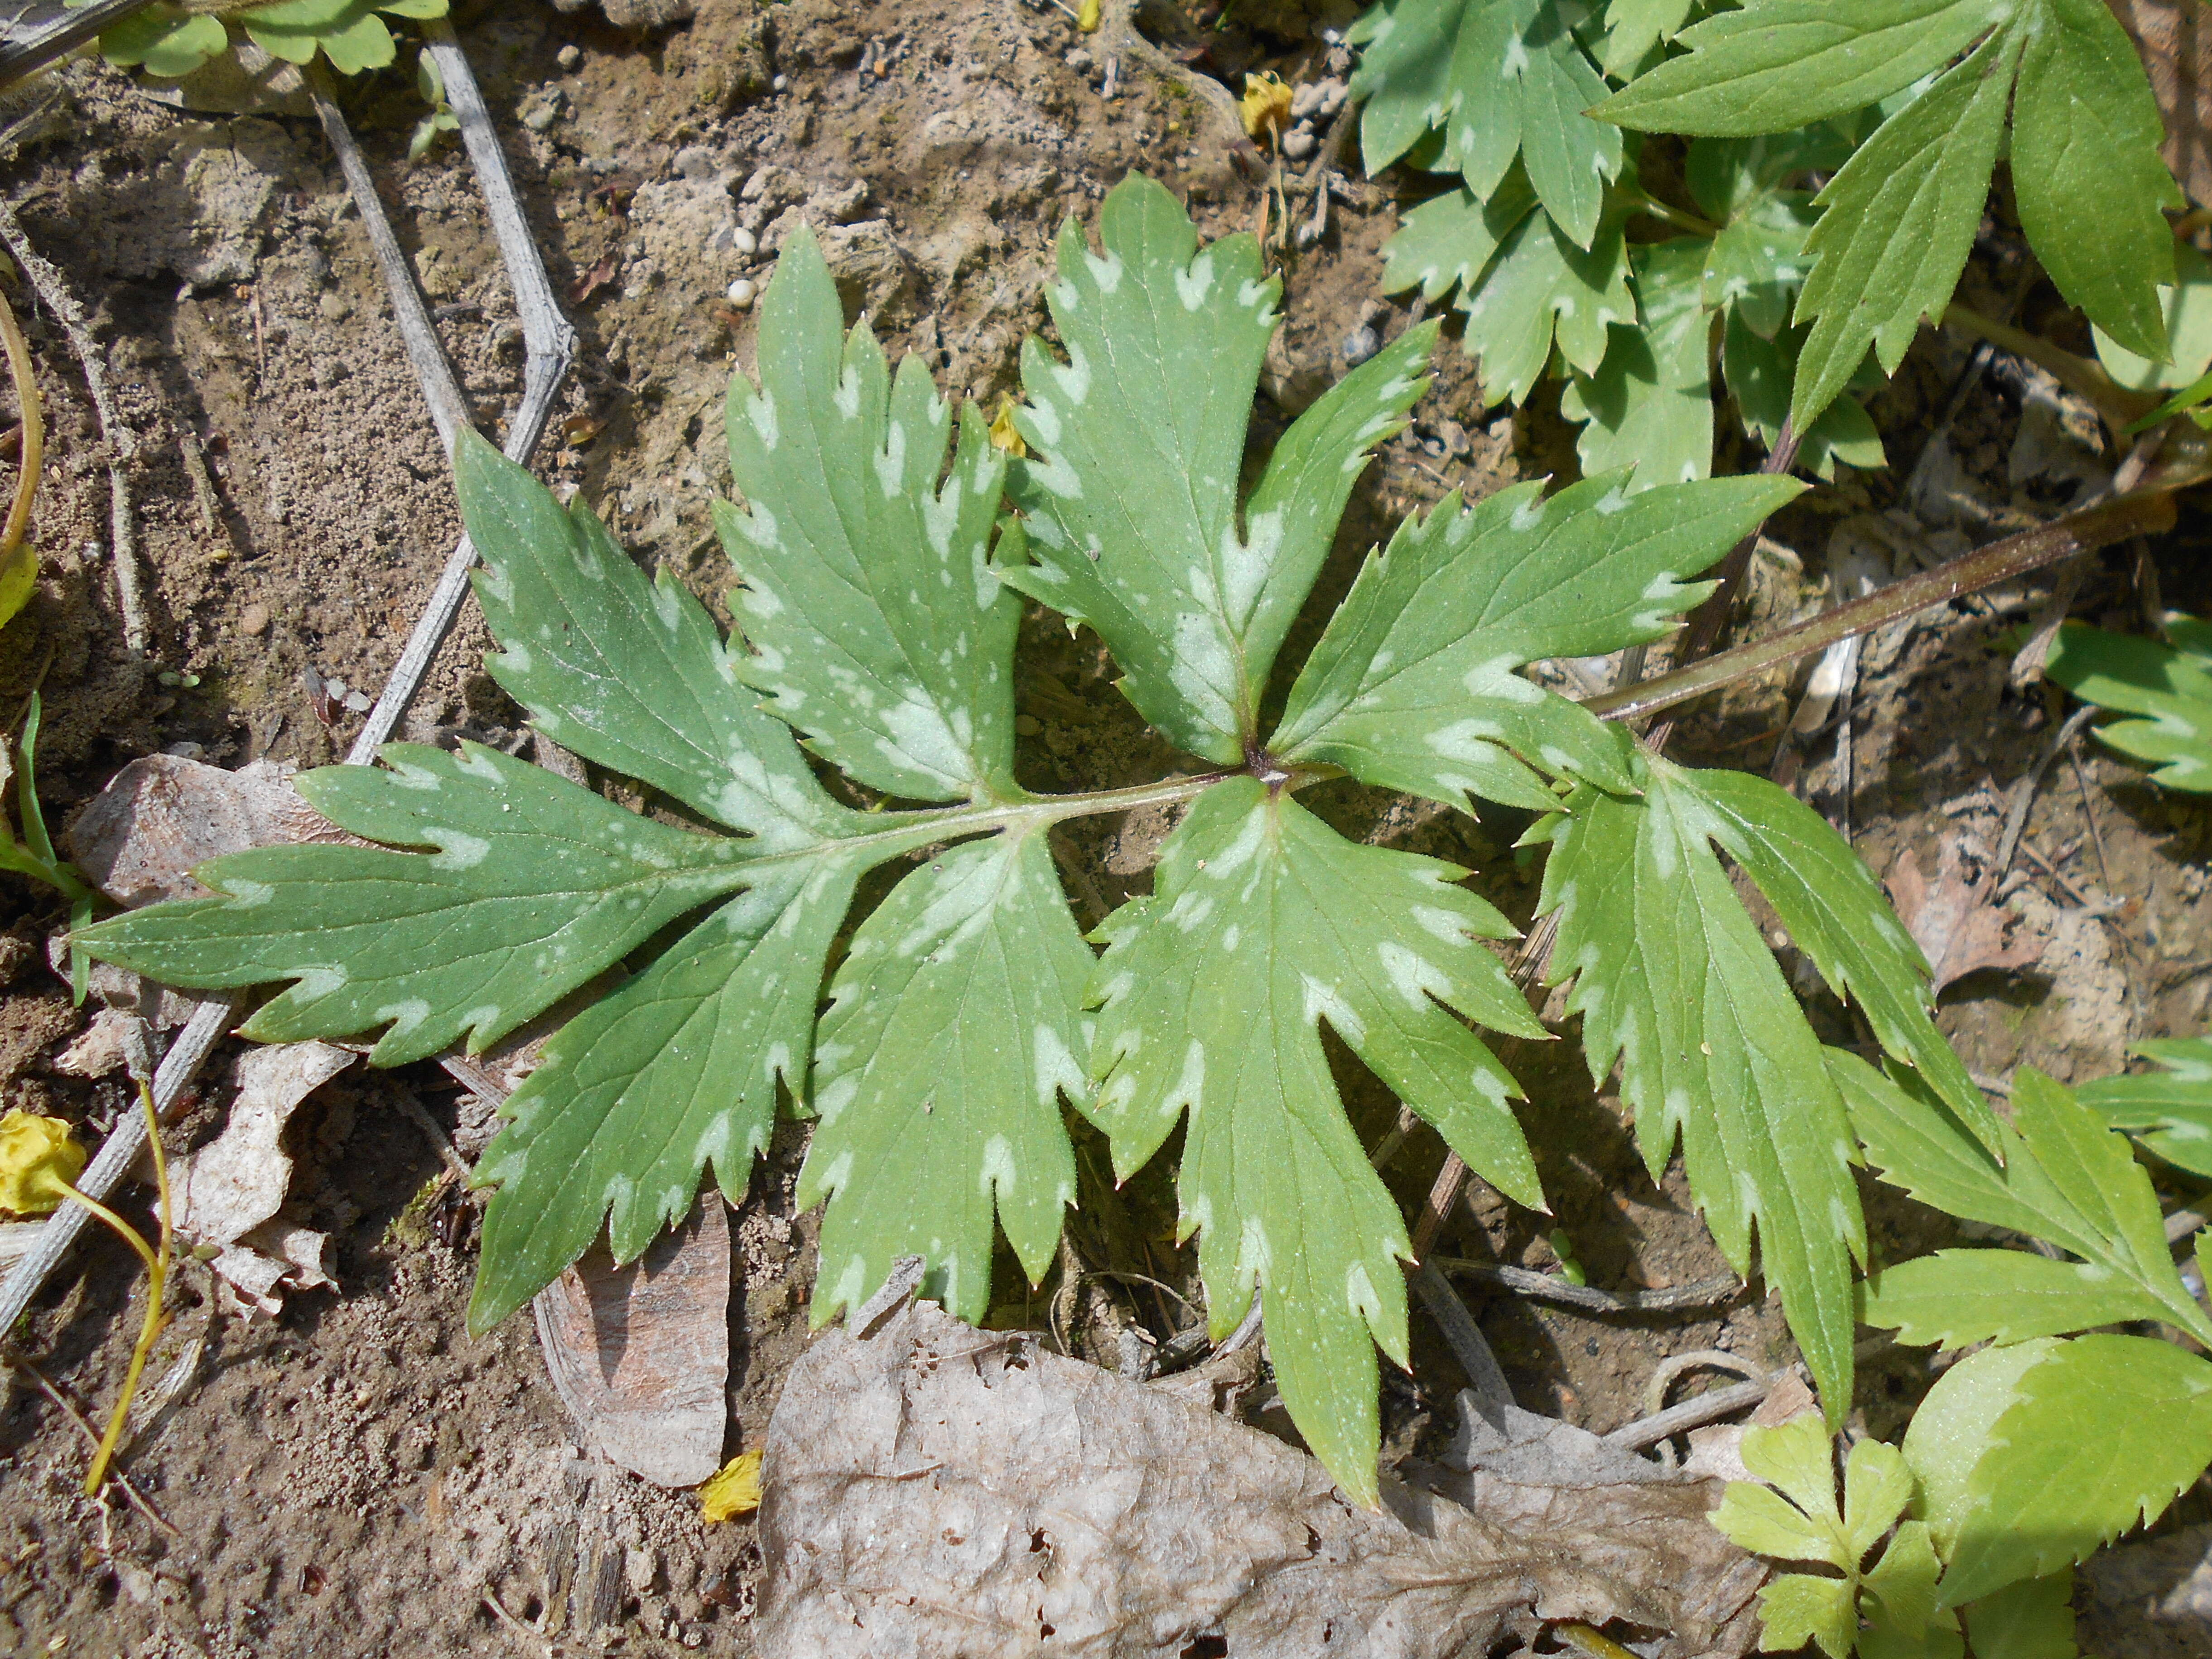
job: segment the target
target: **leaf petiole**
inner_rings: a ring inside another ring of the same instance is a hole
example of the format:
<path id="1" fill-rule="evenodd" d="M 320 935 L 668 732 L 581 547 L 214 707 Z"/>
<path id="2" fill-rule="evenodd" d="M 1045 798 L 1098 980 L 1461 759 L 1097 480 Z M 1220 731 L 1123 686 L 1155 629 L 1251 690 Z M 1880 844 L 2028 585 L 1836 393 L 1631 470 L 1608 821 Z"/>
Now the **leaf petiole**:
<path id="1" fill-rule="evenodd" d="M 96 1496 L 105 1481 L 109 1465 L 121 1441 L 136 1389 L 154 1345 L 167 1322 L 163 1310 L 167 1262 L 173 1237 L 171 1195 L 157 1114 L 149 1085 L 142 1079 L 139 1085 L 140 1101 L 147 1120 L 149 1152 L 155 1175 L 160 1227 L 158 1244 L 150 1247 L 140 1234 L 114 1212 L 68 1183 L 63 1184 L 70 1199 L 102 1220 L 138 1253 L 149 1270 L 146 1311 L 127 1370 L 105 1433 L 88 1473 L 83 1489 L 86 1496 Z"/>

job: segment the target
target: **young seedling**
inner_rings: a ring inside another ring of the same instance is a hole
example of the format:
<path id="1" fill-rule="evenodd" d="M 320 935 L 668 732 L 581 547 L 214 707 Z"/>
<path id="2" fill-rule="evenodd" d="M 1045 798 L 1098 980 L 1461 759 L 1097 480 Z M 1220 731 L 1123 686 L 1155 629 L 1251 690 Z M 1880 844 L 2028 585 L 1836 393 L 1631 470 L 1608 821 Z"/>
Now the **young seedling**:
<path id="1" fill-rule="evenodd" d="M 1346 840 L 1295 798 L 1343 775 L 1469 811 L 1474 796 L 1545 815 L 1546 887 L 1595 1074 L 1616 1060 L 1655 1170 L 1683 1139 L 1692 1183 L 1732 1262 L 1748 1272 L 1753 1237 L 1834 1411 L 1850 1398 L 1851 1259 L 1863 1249 L 1848 1116 L 1803 1013 L 1723 870 L 1720 850 L 1752 876 L 1833 988 L 1856 1000 L 1884 1045 L 1993 1144 L 1999 1127 L 1928 1018 L 1925 968 L 1863 865 L 1814 813 L 1759 779 L 1676 768 L 1518 672 L 1528 662 L 1657 641 L 1710 589 L 1693 579 L 1798 488 L 1767 477 L 1629 489 L 1626 474 L 1441 502 L 1369 558 L 1269 720 L 1281 655 L 1368 458 L 1420 398 L 1434 325 L 1408 329 L 1285 431 L 1240 500 L 1248 424 L 1278 295 L 1249 235 L 1207 245 L 1160 185 L 1133 177 L 1107 198 L 1097 247 L 1069 224 L 1049 297 L 1060 349 L 1027 343 L 1012 459 L 972 404 L 952 415 L 913 358 L 895 374 L 865 327 L 848 332 L 812 239 L 795 234 L 763 302 L 758 382 L 734 381 L 726 428 L 739 498 L 716 515 L 739 580 L 729 639 L 667 571 L 648 581 L 593 518 L 466 436 L 454 459 L 499 680 L 550 739 L 654 791 L 667 810 L 647 818 L 492 749 L 388 745 L 382 765 L 305 773 L 300 788 L 333 822 L 384 848 L 288 846 L 216 859 L 197 872 L 217 896 L 133 912 L 81 935 L 93 952 L 172 983 L 222 988 L 290 981 L 244 1028 L 267 1041 L 380 1031 L 372 1059 L 386 1066 L 493 1042 L 619 963 L 631 970 L 553 1037 L 479 1169 L 494 1185 L 471 1322 L 479 1329 L 518 1308 L 600 1235 L 627 1261 L 689 1209 L 704 1171 L 740 1196 L 784 1091 L 814 1126 L 799 1199 L 827 1202 L 813 1318 L 859 1306 L 904 1255 L 927 1259 L 925 1291 L 971 1320 L 985 1313 L 994 1220 L 1033 1281 L 1048 1268 L 1076 1180 L 1062 1103 L 1101 1127 L 1125 1176 L 1186 1125 L 1176 1187 L 1222 1338 L 1263 1289 L 1271 1357 L 1293 1420 L 1351 1495 L 1376 1501 L 1376 1348 L 1406 1362 L 1405 1224 L 1342 1110 L 1319 1030 L 1322 1023 L 1480 1175 L 1526 1206 L 1544 1202 L 1506 1072 L 1477 1031 L 1546 1036 L 1486 944 L 1513 931 L 1449 863 Z M 1016 779 L 1013 654 L 1024 594 L 1096 630 L 1122 670 L 1121 691 L 1196 769 L 1127 789 L 1044 796 Z M 1143 806 L 1183 807 L 1148 894 L 1105 920 L 1097 957 L 1069 914 L 1045 840 L 1054 823 Z M 857 924 L 816 1008 L 861 875 L 893 862 L 909 867 Z"/>

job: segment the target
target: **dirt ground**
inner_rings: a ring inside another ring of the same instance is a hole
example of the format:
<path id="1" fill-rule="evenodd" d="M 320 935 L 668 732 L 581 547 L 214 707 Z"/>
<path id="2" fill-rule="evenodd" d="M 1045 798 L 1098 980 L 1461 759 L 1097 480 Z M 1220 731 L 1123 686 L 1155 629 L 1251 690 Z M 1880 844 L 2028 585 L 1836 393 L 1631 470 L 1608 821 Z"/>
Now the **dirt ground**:
<path id="1" fill-rule="evenodd" d="M 138 1656 L 744 1651 L 758 1558 L 749 1522 L 703 1527 L 690 1494 L 659 1491 L 589 1457 L 550 1384 L 526 1319 L 471 1340 L 461 1322 L 475 1253 L 471 1200 L 434 1185 L 440 1153 L 399 1103 L 411 1094 L 446 1130 L 468 1128 L 469 1103 L 436 1066 L 343 1074 L 295 1121 L 293 1218 L 332 1234 L 337 1289 L 295 1293 L 274 1320 L 219 1316 L 206 1270 L 187 1266 L 149 1379 L 198 1355 L 125 1467 L 165 1523 L 82 1498 L 83 1437 L 27 1372 L 0 1389 L 0 1650 Z M 1134 166 L 1164 177 L 1213 235 L 1252 225 L 1261 201 L 1203 101 L 1137 65 L 1111 100 L 1070 16 L 1045 0 L 702 0 L 613 1 L 616 17 L 511 0 L 459 15 L 581 353 L 540 468 L 584 491 L 642 562 L 672 567 L 726 619 L 730 572 L 709 531 L 723 387 L 752 358 L 752 315 L 726 295 L 802 218 L 821 230 L 848 301 L 959 395 L 996 403 L 1042 309 L 1050 237 Z M 0 711 L 44 689 L 40 787 L 58 822 L 131 758 L 166 750 L 222 764 L 337 760 L 386 673 L 459 528 L 440 450 L 337 167 L 312 118 L 180 113 L 93 63 L 57 78 L 58 101 L 0 149 L 0 188 L 86 305 L 125 435 L 151 644 L 130 652 L 117 598 L 106 455 L 82 374 L 55 320 L 20 297 L 51 427 L 36 535 L 49 574 L 27 615 L 0 636 Z M 1984 1079 L 2033 1063 L 2069 1079 L 2118 1070 L 2130 1041 L 2200 1031 L 2212 980 L 2207 816 L 2088 748 L 2050 769 L 2029 817 L 2014 907 L 2047 943 L 2033 969 L 1972 975 L 1946 994 L 1942 1022 Z M 1945 840 L 1998 841 L 2005 806 L 2063 714 L 2050 696 L 2008 691 L 2003 638 L 2049 591 L 2047 580 L 1958 605 L 1876 646 L 1852 724 L 1806 752 L 1799 787 L 1885 875 L 1909 851 L 1931 873 Z M 1745 627 L 1765 627 L 1825 602 L 1830 556 L 1853 537 L 1938 556 L 2050 516 L 2109 463 L 2066 439 L 2079 413 L 2003 360 L 1974 376 L 1954 422 L 1935 420 L 1968 363 L 1964 348 L 1930 332 L 1873 408 L 1893 465 L 1820 490 L 1770 525 Z M 1479 1192 L 1456 1219 L 1458 1255 L 1552 1269 L 1556 1226 L 1595 1286 L 1677 1285 L 1724 1273 L 1678 1175 L 1645 1176 L 1620 1110 L 1563 1042 L 1522 1074 L 1552 1218 Z M 451 144 L 410 164 L 411 83 L 397 71 L 348 95 L 395 221 L 486 429 L 511 414 L 521 390 L 522 338 L 469 167 Z M 1719 1347 L 1770 1365 L 1791 1355 L 1778 1314 L 1753 1291 L 1702 1314 L 1590 1319 L 1468 1282 L 1463 1286 L 1523 1406 L 1604 1431 L 1644 1413 L 1646 1382 L 1666 1356 Z M 1292 656 L 1306 648 L 1363 555 L 1411 507 L 1573 468 L 1572 432 L 1547 410 L 1485 410 L 1470 364 L 1447 344 L 1434 388 L 1362 483 Z M 1259 446 L 1341 369 L 1363 330 L 1393 335 L 1410 313 L 1376 296 L 1380 249 L 1416 186 L 1352 169 L 1322 240 L 1286 266 L 1285 331 L 1254 419 Z M 804 1133 L 788 1129 L 738 1215 L 729 1452 L 756 1443 L 805 1327 L 813 1218 L 790 1210 Z M 1115 691 L 1103 652 L 1037 615 L 1022 641 L 1023 781 L 1052 790 L 1145 781 L 1166 757 Z M 0 878 L 0 1103 L 69 1117 L 95 1140 L 126 1103 L 119 1079 L 66 1076 L 52 1062 L 86 1023 L 47 964 L 46 939 L 64 920 L 40 891 Z M 137 1325 L 136 1264 L 118 1244 L 93 1242 L 7 1339 L 94 1422 L 106 1415 Z M 1310 799 L 1344 830 L 1479 867 L 1485 892 L 1523 921 L 1536 896 L 1507 814 L 1480 824 L 1344 784 Z M 1116 1194 L 1100 1146 L 1082 1139 L 1081 1258 L 1198 1293 L 1158 1168 Z M 2206 605 L 2205 524 L 2188 508 L 2172 536 L 2095 562 L 2075 614 L 2132 626 L 2154 569 L 2166 605 Z M 448 645 L 404 728 L 416 740 L 523 741 L 520 714 L 478 667 L 485 635 L 471 616 Z M 1349 0 L 1244 7 L 1200 70 L 1319 76 Z M 1060 849 L 1083 921 L 1146 887 L 1164 818 L 1079 823 Z M 1792 695 L 1781 681 L 1741 690 L 1691 717 L 1677 755 L 1765 771 Z M 1413 1372 L 1386 1378 L 1386 1456 L 1409 1453 L 1443 1421 L 1462 1379 L 1437 1334 L 1417 1317 Z M 1186 1318 L 1168 1299 L 1092 1277 L 1075 1300 L 1078 1346 L 1110 1364 L 1121 1324 L 1170 1337 Z M 1893 1435 L 1927 1380 L 1917 1359 L 1869 1364 L 1859 1427 Z M 1938 1243 L 1926 1215 L 1868 1186 L 1877 1259 Z M 1996 225 L 1977 249 L 1968 296 L 2016 289 L 2019 241 Z M 1443 1149 L 1422 1129 L 1387 1170 L 1409 1206 L 1427 1190 Z M 1381 1087 L 1340 1054 L 1347 1103 L 1371 1141 L 1395 1113 Z M 221 1127 L 228 1050 L 171 1138 L 182 1149 Z M 1004 1259 L 998 1319 L 1043 1325 L 1059 1279 L 1029 1293 Z M 1195 35 L 1166 9 L 1145 20 L 1170 46 Z M 1822 994 L 1814 1017 L 1850 1042 L 1850 1016 Z M 326 723 L 307 688 L 312 669 L 337 700 Z"/>

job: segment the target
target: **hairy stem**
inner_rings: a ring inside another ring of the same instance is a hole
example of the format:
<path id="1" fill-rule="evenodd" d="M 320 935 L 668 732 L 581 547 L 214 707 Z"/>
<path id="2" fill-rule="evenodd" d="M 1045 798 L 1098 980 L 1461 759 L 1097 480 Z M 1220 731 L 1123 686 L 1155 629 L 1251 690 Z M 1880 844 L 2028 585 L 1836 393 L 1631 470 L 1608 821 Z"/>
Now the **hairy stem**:
<path id="1" fill-rule="evenodd" d="M 1639 719 L 1778 666 L 1916 612 L 2138 534 L 2157 533 L 2172 528 L 2176 513 L 2169 489 L 2140 491 L 1995 543 L 1761 640 L 1711 655 L 1662 676 L 1586 701 L 1584 706 L 1604 719 Z"/>

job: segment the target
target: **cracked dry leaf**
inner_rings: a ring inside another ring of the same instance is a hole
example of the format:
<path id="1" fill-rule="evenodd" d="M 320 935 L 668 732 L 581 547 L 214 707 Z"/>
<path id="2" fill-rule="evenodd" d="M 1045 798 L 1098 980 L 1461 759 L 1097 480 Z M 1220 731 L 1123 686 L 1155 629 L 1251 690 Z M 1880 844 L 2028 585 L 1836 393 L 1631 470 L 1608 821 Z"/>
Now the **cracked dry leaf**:
<path id="1" fill-rule="evenodd" d="M 654 1484 L 671 1488 L 694 1486 L 716 1474 L 726 1429 L 732 1249 L 726 1209 L 719 1194 L 710 1192 L 682 1226 L 658 1237 L 640 1259 L 617 1267 L 603 1244 L 593 1249 L 534 1298 L 532 1307 L 550 1378 L 586 1439 L 611 1462 Z"/>
<path id="2" fill-rule="evenodd" d="M 1747 1605 L 1765 1570 L 1704 1524 L 1718 1486 L 1669 1476 L 1653 1464 L 1592 1452 L 1511 1419 L 1503 1448 L 1474 1447 L 1472 1472 L 1421 1471 L 1476 1505 L 1469 1510 L 1427 1486 L 1384 1480 L 1377 1510 L 1354 1508 L 1311 1456 L 1175 1395 L 1045 1352 L 1034 1334 L 982 1332 L 925 1303 L 907 1303 L 863 1340 L 843 1327 L 823 1336 L 792 1370 L 768 1431 L 760 1525 L 764 1562 L 758 1650 L 765 1659 L 943 1659 L 986 1652 L 1050 1652 L 1101 1659 L 1181 1655 L 1200 1636 L 1218 1635 L 1231 1652 L 1287 1659 L 1438 1659 L 1486 1653 L 1503 1637 L 1574 1619 L 1656 1642 L 1661 1659 L 1727 1659 L 1747 1651 L 1756 1634 Z"/>
<path id="3" fill-rule="evenodd" d="M 1931 965 L 1933 991 L 1937 994 L 1955 981 L 1984 968 L 2014 970 L 2035 965 L 2046 941 L 2019 916 L 1995 903 L 1994 884 L 1979 872 L 1969 878 L 1961 843 L 1954 836 L 1942 845 L 1935 880 L 1923 877 L 1911 850 L 1901 854 L 1886 883 L 1899 915 Z"/>
<path id="4" fill-rule="evenodd" d="M 157 753 L 125 765 L 74 821 L 63 838 L 70 857 L 89 882 L 127 908 L 171 898 L 206 896 L 206 891 L 188 872 L 209 859 L 245 849 L 292 842 L 353 842 L 307 805 L 291 786 L 289 769 L 262 760 L 234 772 L 180 757 Z"/>

